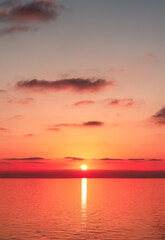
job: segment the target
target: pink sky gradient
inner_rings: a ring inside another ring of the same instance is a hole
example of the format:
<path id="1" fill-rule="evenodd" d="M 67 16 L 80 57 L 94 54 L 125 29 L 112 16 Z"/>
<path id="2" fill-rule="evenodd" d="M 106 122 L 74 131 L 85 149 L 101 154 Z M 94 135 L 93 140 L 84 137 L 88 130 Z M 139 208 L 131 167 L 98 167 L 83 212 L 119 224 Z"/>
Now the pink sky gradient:
<path id="1" fill-rule="evenodd" d="M 164 95 L 165 83 L 165 73 L 164 69 L 165 57 L 164 42 L 165 38 L 164 23 L 165 19 L 164 15 L 165 3 L 160 0 L 133 1 L 128 0 L 102 1 L 97 0 L 87 1 L 66 0 L 52 1 L 19 1 L 0 1 L 0 46 L 1 56 L 0 63 L 1 67 L 0 84 L 0 171 L 32 170 L 79 169 L 82 163 L 87 164 L 89 169 L 134 170 L 165 170 L 165 152 L 164 148 L 165 136 L 165 99 Z M 27 159 L 35 157 L 44 159 Z M 99 160 L 107 158 L 116 160 Z M 145 160 L 129 160 L 127 159 L 141 159 Z M 79 158 L 72 159 L 66 157 Z"/>

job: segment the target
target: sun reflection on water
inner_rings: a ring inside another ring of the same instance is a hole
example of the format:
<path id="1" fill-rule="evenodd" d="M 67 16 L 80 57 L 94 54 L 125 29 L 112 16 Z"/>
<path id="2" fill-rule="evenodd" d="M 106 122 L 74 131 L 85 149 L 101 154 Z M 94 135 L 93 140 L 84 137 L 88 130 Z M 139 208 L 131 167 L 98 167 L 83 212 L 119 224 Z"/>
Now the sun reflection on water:
<path id="1" fill-rule="evenodd" d="M 87 178 L 82 178 L 81 187 L 81 209 L 82 217 L 81 221 L 83 226 L 87 225 L 86 224 L 87 218 Z"/>

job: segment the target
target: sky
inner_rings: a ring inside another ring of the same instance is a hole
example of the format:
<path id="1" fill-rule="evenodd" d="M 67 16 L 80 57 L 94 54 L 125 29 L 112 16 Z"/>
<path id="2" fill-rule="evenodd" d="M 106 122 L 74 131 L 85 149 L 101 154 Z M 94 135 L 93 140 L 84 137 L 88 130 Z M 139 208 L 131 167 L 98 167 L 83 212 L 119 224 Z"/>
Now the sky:
<path id="1" fill-rule="evenodd" d="M 165 83 L 165 50 L 164 46 L 165 38 L 165 0 L 70 0 L 0 0 L 0 70 L 0 171 L 75 169 L 79 169 L 82 164 L 88 164 L 88 169 L 123 170 L 165 170 L 165 152 L 164 148 L 165 136 L 165 99 L 164 95 Z"/>

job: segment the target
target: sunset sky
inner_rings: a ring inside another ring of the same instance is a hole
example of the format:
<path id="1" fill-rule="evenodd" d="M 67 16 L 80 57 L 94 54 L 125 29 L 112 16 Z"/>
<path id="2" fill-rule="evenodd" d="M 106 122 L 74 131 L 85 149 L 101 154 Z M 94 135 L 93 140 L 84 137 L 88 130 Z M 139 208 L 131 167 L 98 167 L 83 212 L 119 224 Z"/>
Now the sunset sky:
<path id="1" fill-rule="evenodd" d="M 50 0 L 0 0 L 0 113 L 0 171 L 33 170 L 78 169 L 83 164 L 87 164 L 89 169 L 136 170 L 165 170 L 165 46 L 165 0 L 60 0 L 56 1 Z"/>

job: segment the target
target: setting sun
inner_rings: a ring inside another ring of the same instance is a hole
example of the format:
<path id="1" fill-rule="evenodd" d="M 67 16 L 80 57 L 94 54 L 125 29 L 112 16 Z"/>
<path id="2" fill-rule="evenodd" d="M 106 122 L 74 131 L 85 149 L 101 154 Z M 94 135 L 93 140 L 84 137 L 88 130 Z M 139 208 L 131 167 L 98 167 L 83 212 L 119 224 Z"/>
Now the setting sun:
<path id="1" fill-rule="evenodd" d="M 87 170 L 87 165 L 82 165 L 81 168 L 83 170 Z"/>

